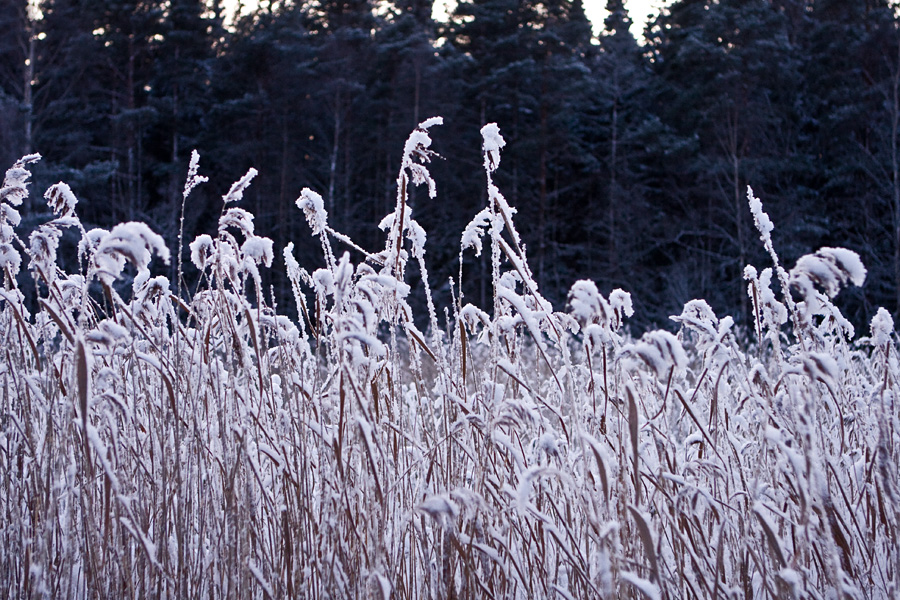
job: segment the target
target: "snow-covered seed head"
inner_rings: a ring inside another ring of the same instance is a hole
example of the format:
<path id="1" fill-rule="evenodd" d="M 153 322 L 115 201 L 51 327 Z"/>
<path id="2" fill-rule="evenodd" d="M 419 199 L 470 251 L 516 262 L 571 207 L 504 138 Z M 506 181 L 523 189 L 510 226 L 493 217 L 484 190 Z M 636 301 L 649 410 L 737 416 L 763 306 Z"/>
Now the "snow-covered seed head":
<path id="1" fill-rule="evenodd" d="M 894 330 L 894 323 L 891 314 L 885 308 L 880 307 L 871 321 L 870 327 L 871 333 L 871 342 L 876 346 L 883 348 L 887 347 L 891 342 L 891 336 Z"/>
<path id="2" fill-rule="evenodd" d="M 206 234 L 200 234 L 189 246 L 191 253 L 191 262 L 200 270 L 204 269 L 210 256 L 214 249 L 214 243 L 212 237 Z"/>
<path id="3" fill-rule="evenodd" d="M 687 356 L 679 340 L 671 333 L 661 330 L 656 330 L 644 334 L 641 341 L 626 349 L 625 352 L 638 357 L 660 378 L 666 377 L 671 369 L 680 370 L 687 365 Z"/>
<path id="4" fill-rule="evenodd" d="M 828 297 L 832 298 L 837 295 L 841 288 L 850 283 L 856 286 L 860 286 L 864 283 L 866 276 L 866 270 L 858 254 L 850 250 L 842 248 L 833 248 L 823 247 L 813 254 L 801 257 L 790 272 L 790 284 L 806 298 L 813 296 L 813 283 L 821 287 Z"/>
<path id="5" fill-rule="evenodd" d="M 31 233 L 29 238 L 30 246 L 32 268 L 37 268 L 51 281 L 55 278 L 57 251 L 59 244 L 59 240 L 62 234 L 58 228 L 44 225 L 40 227 Z"/>
<path id="6" fill-rule="evenodd" d="M 416 186 L 427 182 L 430 198 L 436 197 L 436 185 L 425 165 L 436 153 L 429 149 L 432 141 L 428 132 L 429 127 L 443 124 L 443 117 L 433 117 L 419 124 L 406 141 L 401 165 L 401 169 L 409 172 L 412 181 Z"/>
<path id="7" fill-rule="evenodd" d="M 569 293 L 568 301 L 571 315 L 583 326 L 590 324 L 608 324 L 612 313 L 609 303 L 603 298 L 594 282 L 589 280 L 579 280 L 572 287 Z"/>
<path id="8" fill-rule="evenodd" d="M 483 148 L 485 167 L 489 172 L 493 172 L 499 167 L 500 161 L 500 150 L 507 144 L 500 134 L 498 125 L 495 123 L 489 123 L 482 128 L 481 132 L 483 140 Z"/>
<path id="9" fill-rule="evenodd" d="M 224 204 L 240 201 L 243 197 L 243 193 L 250 184 L 252 180 L 258 173 L 256 169 L 250 168 L 246 174 L 239 180 L 232 185 L 228 193 L 223 198 Z"/>
<path id="10" fill-rule="evenodd" d="M 327 226 L 327 213 L 324 208 L 324 200 L 319 194 L 307 188 L 303 188 L 300 196 L 296 201 L 296 205 L 303 211 L 309 225 L 314 235 L 318 235 L 322 233 Z"/>
<path id="11" fill-rule="evenodd" d="M 21 266 L 21 257 L 19 253 L 11 244 L 5 243 L 0 243 L 0 271 L 7 272 L 14 277 L 18 274 Z"/>
<path id="12" fill-rule="evenodd" d="M 263 264 L 270 268 L 274 257 L 273 252 L 273 242 L 270 238 L 258 236 L 249 236 L 242 246 L 241 251 L 244 257 L 252 260 L 257 264 Z"/>
<path id="13" fill-rule="evenodd" d="M 754 221 L 755 226 L 760 233 L 761 240 L 768 246 L 771 242 L 771 233 L 774 229 L 774 225 L 768 215 L 763 210 L 762 202 L 756 198 L 752 189 L 748 185 L 747 190 L 748 202 Z"/>
<path id="14" fill-rule="evenodd" d="M 207 177 L 198 175 L 199 163 L 200 156 L 197 150 L 193 150 L 191 156 L 188 174 L 183 192 L 183 197 L 186 199 L 194 188 L 195 187 L 200 184 L 208 181 Z"/>
<path id="15" fill-rule="evenodd" d="M 491 214 L 489 209 L 485 208 L 478 213 L 466 227 L 461 238 L 461 252 L 474 247 L 476 257 L 480 256 L 482 249 L 482 237 L 490 225 Z"/>
<path id="16" fill-rule="evenodd" d="M 718 326 L 718 319 L 712 309 L 706 301 L 701 299 L 695 299 L 686 303 L 680 316 L 670 316 L 670 319 L 687 327 L 705 334 L 711 337 L 715 337 Z"/>
<path id="17" fill-rule="evenodd" d="M 73 216 L 77 199 L 69 186 L 62 181 L 48 188 L 44 195 L 48 205 L 55 215 L 59 217 L 68 217 Z"/>
<path id="18" fill-rule="evenodd" d="M 239 230 L 246 239 L 252 237 L 254 233 L 253 214 L 241 208 L 230 208 L 220 217 L 218 229 L 221 234 L 229 227 L 233 227 Z"/>
<path id="19" fill-rule="evenodd" d="M 837 363 L 834 358 L 827 354 L 815 352 L 808 352 L 799 358 L 804 372 L 814 381 L 820 380 L 828 384 L 832 384 L 838 381 L 840 374 L 840 370 Z"/>
<path id="20" fill-rule="evenodd" d="M 162 237 L 152 231 L 146 224 L 138 222 L 130 222 L 118 225 L 100 238 L 94 257 L 96 272 L 104 283 L 109 284 L 120 275 L 126 259 L 130 262 L 140 271 L 146 270 L 150 262 L 153 253 L 157 254 L 165 263 L 169 263 L 170 254 Z"/>
<path id="21" fill-rule="evenodd" d="M 6 172 L 2 186 L 0 189 L 0 200 L 1 200 L 13 206 L 20 206 L 28 194 L 27 186 L 29 185 L 30 172 L 26 169 L 26 165 L 36 162 L 42 158 L 38 153 L 24 156 L 20 159 Z"/>
<path id="22" fill-rule="evenodd" d="M 615 318 L 611 323 L 612 328 L 616 330 L 620 327 L 626 317 L 630 318 L 634 315 L 634 311 L 631 294 L 621 289 L 617 288 L 609 294 L 609 304 L 614 314 Z"/>

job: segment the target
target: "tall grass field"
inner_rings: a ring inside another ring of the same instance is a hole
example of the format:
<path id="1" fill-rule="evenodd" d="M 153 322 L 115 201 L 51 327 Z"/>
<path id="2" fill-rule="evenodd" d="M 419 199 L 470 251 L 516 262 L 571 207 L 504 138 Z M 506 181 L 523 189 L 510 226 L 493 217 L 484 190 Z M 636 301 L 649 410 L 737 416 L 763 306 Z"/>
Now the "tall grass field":
<path id="1" fill-rule="evenodd" d="M 309 270 L 254 229 L 253 216 L 239 204 L 256 171 L 249 171 L 224 197 L 217 231 L 168 250 L 162 238 L 141 222 L 87 231 L 77 217 L 77 198 L 65 183 L 54 184 L 44 196 L 54 217 L 25 238 L 16 233 L 35 155 L 24 157 L 6 172 L 0 196 L 0 539 L 0 596 L 25 599 L 204 598 L 787 599 L 872 600 L 900 598 L 900 380 L 892 317 L 881 308 L 866 331 L 856 332 L 832 301 L 842 287 L 864 284 L 865 269 L 855 252 L 821 247 L 789 267 L 780 263 L 763 203 L 748 189 L 748 206 L 771 262 L 743 270 L 754 318 L 743 333 L 701 299 L 690 301 L 668 331 L 626 334 L 632 298 L 621 289 L 604 296 L 590 280 L 573 282 L 567 306 L 553 307 L 542 297 L 514 224 L 516 212 L 492 181 L 505 142 L 494 124 L 482 129 L 488 202 L 460 235 L 460 269 L 451 306 L 435 306 L 428 286 L 426 235 L 406 199 L 412 186 L 424 184 L 431 199 L 439 193 L 428 171 L 433 118 L 420 124 L 404 147 L 395 210 L 383 219 L 384 248 L 362 249 L 329 225 L 322 196 L 304 189 L 296 202 L 321 246 L 324 268 Z M 474 307 L 461 293 L 465 258 L 483 253 L 491 257 L 492 304 Z M 261 282 L 261 269 L 285 269 L 297 306 L 277 310 Z M 421 276 L 428 315 L 414 319 L 406 273 L 412 265 Z M 59 242 L 65 230 L 80 239 L 76 272 L 60 269 Z M 203 182 L 196 152 L 191 161 L 183 198 Z M 183 257 L 200 270 L 200 286 L 182 285 Z M 153 274 L 168 262 L 178 281 Z"/>

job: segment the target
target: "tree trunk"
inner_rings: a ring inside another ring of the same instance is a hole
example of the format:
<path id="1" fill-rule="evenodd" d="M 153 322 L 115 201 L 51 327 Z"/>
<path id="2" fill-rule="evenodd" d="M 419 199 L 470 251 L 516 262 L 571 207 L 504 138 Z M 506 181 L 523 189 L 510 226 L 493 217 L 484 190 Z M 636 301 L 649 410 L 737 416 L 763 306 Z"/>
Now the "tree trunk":
<path id="1" fill-rule="evenodd" d="M 337 172 L 337 160 L 339 149 L 339 142 L 342 124 L 341 121 L 341 99 L 340 90 L 335 91 L 334 106 L 334 129 L 332 150 L 330 160 L 328 197 L 328 210 L 334 210 L 336 180 Z"/>

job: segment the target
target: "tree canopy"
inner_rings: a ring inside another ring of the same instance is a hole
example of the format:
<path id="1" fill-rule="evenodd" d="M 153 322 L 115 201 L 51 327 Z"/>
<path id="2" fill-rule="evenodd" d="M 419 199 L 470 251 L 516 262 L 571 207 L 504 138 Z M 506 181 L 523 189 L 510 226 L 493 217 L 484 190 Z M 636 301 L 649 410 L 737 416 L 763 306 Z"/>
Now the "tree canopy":
<path id="1" fill-rule="evenodd" d="M 602 287 L 628 289 L 642 309 L 637 313 L 661 326 L 691 298 L 704 296 L 716 310 L 749 317 L 742 267 L 764 257 L 744 200 L 748 184 L 761 196 L 776 223 L 775 239 L 787 263 L 821 246 L 840 245 L 858 251 L 869 270 L 868 284 L 846 300 L 848 313 L 860 324 L 881 304 L 900 312 L 900 48 L 897 16 L 888 0 L 679 0 L 648 25 L 644 39 L 634 39 L 624 1 L 609 0 L 603 30 L 594 37 L 581 0 L 460 0 L 447 22 L 435 22 L 429 0 L 334 0 L 261 2 L 254 11 L 227 23 L 221 2 L 197 0 L 81 2 L 77 0 L 44 0 L 32 11 L 24 0 L 0 1 L 0 149 L 7 164 L 30 151 L 45 155 L 35 174 L 37 188 L 65 178 L 79 197 L 83 220 L 107 227 L 122 220 L 143 219 L 173 243 L 189 154 L 196 148 L 212 181 L 237 180 L 251 165 L 261 171 L 247 195 L 258 226 L 281 247 L 293 240 L 300 262 L 315 266 L 320 259 L 293 201 L 304 186 L 321 193 L 334 225 L 368 250 L 378 249 L 382 233 L 375 227 L 392 206 L 403 141 L 417 123 L 435 114 L 445 117 L 444 131 L 434 130 L 435 150 L 449 159 L 434 164 L 439 201 L 416 196 L 410 200 L 429 235 L 433 288 L 450 298 L 449 278 L 458 273 L 458 239 L 453 238 L 486 202 L 480 162 L 480 127 L 495 121 L 509 144 L 495 182 L 519 212 L 522 237 L 544 294 L 560 307 L 573 281 L 590 277 Z M 221 189 L 199 188 L 185 209 L 186 228 L 198 235 L 215 227 Z M 483 302 L 485 263 L 467 257 L 464 293 Z M 286 281 L 266 281 L 277 297 L 287 298 Z"/>

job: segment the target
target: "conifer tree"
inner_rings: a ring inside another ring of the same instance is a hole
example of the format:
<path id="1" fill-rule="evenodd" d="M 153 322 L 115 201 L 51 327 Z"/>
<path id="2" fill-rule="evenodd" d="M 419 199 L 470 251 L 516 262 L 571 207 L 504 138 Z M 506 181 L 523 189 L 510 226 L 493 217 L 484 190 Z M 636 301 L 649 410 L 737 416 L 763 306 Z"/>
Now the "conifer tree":
<path id="1" fill-rule="evenodd" d="M 0 157 L 4 164 L 11 164 L 21 156 L 30 153 L 32 148 L 33 88 L 36 37 L 35 26 L 26 0 L 1 0 L 0 5 Z"/>

